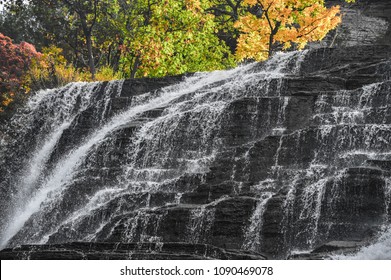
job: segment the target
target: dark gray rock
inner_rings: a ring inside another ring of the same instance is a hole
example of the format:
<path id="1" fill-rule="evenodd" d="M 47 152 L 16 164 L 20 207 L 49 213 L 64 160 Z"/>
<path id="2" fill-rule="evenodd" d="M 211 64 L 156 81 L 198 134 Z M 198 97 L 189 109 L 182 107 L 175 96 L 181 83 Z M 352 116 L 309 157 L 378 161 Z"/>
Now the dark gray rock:
<path id="1" fill-rule="evenodd" d="M 328 260 L 333 259 L 333 255 L 353 254 L 357 252 L 363 246 L 367 245 L 367 243 L 363 241 L 331 241 L 318 247 L 310 252 L 300 253 L 290 255 L 287 259 L 296 260 Z"/>
<path id="2" fill-rule="evenodd" d="M 122 260 L 127 259 L 140 260 L 144 259 L 155 260 L 170 260 L 203 259 L 221 259 L 238 260 L 249 259 L 258 260 L 267 259 L 264 255 L 237 250 L 226 250 L 205 244 L 167 243 L 88 243 L 74 242 L 70 243 L 51 245 L 24 245 L 18 248 L 2 250 L 0 253 L 0 259 L 5 260 L 25 259 L 26 260 L 78 260 Z"/>
<path id="3" fill-rule="evenodd" d="M 329 34 L 324 41 L 319 44 L 313 44 L 317 46 L 334 46 L 341 47 L 361 45 L 384 44 L 391 45 L 391 3 L 387 0 L 356 0 L 355 3 L 347 3 L 342 0 L 327 0 L 326 5 L 331 6 L 340 5 L 343 18 L 342 24 Z"/>
<path id="4" fill-rule="evenodd" d="M 74 174 L 60 193 L 62 198 L 41 206 L 43 211 L 36 211 L 6 245 L 13 248 L 0 251 L 1 259 L 203 259 L 207 258 L 240 259 L 286 258 L 294 251 L 309 251 L 313 253 L 290 256 L 295 259 L 310 258 L 326 258 L 330 252 L 354 251 L 364 242 L 370 242 L 390 218 L 389 193 L 390 167 L 391 119 L 390 46 L 356 46 L 336 49 L 318 49 L 309 51 L 303 59 L 300 71 L 283 77 L 256 81 L 242 88 L 223 87 L 226 81 L 207 86 L 185 97 L 140 112 L 132 119 L 123 122 L 91 147 Z M 76 115 L 55 146 L 33 191 L 46 179 L 60 158 L 64 158 L 73 147 L 78 147 L 92 131 L 101 129 L 115 115 L 134 105 L 143 93 L 162 94 L 161 87 L 181 81 L 183 77 L 125 81 L 121 92 L 107 99 L 103 94 L 108 84 L 98 84 L 91 106 Z M 21 175 L 16 167 L 25 165 L 40 139 L 33 135 L 46 131 L 45 124 L 37 117 L 37 121 L 26 133 L 20 146 L 5 146 L 16 153 L 4 157 L 0 170 L 2 202 L 11 199 L 14 185 L 9 174 Z M 45 239 L 47 244 L 39 246 L 30 244 Z M 198 100 L 205 91 L 211 95 L 205 100 Z M 257 64 L 253 71 L 265 65 Z"/>

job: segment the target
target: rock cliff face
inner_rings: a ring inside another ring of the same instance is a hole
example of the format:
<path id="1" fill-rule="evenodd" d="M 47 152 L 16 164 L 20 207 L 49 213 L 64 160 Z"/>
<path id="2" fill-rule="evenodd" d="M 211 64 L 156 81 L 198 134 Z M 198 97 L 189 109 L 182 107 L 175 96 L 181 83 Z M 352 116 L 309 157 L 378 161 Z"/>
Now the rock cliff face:
<path id="1" fill-rule="evenodd" d="M 354 253 L 361 247 L 372 243 L 383 233 L 382 240 L 390 238 L 391 200 L 391 47 L 384 44 L 333 48 L 319 48 L 301 52 L 278 54 L 266 63 L 246 65 L 232 70 L 161 79 L 126 80 L 107 83 L 74 83 L 63 88 L 39 92 L 2 129 L 0 154 L 1 226 L 1 259 L 25 258 L 36 259 L 54 258 L 89 259 L 187 259 L 210 258 L 232 259 L 293 258 L 326 258 L 335 253 Z M 310 254 L 298 254 L 297 251 L 314 251 Z"/>
<path id="2" fill-rule="evenodd" d="M 42 243 L 54 245 L 26 247 L 1 252 L 2 258 L 56 256 L 70 247 L 68 256 L 94 258 L 126 257 L 126 253 L 113 251 L 110 255 L 100 242 L 129 244 L 130 248 L 139 248 L 132 258 L 143 258 L 150 254 L 151 258 L 181 258 L 180 248 L 194 248 L 193 257 L 249 258 L 260 257 L 283 258 L 298 250 L 310 250 L 330 242 L 352 242 L 361 245 L 377 235 L 390 218 L 390 163 L 391 119 L 390 46 L 367 46 L 336 49 L 323 49 L 277 56 L 266 64 L 252 64 L 230 71 L 158 80 L 132 80 L 98 84 L 73 84 L 61 89 L 38 93 L 21 112 L 17 113 L 7 129 L 9 139 L 4 139 L 2 174 L 3 214 L 7 222 L 2 225 L 3 246 L 12 247 L 23 244 Z M 94 243 L 94 253 L 82 253 L 83 245 L 55 245 L 74 241 Z M 207 244 L 218 247 L 210 255 L 197 249 L 196 244 Z M 152 253 L 151 247 L 161 249 L 158 254 Z"/>
<path id="3" fill-rule="evenodd" d="M 340 5 L 342 10 L 343 20 L 342 24 L 334 31 L 330 32 L 326 39 L 319 44 L 313 44 L 317 46 L 330 47 L 341 47 L 374 44 L 391 45 L 391 3 L 387 0 L 356 0 L 356 2 L 350 4 L 340 0 L 327 0 L 325 5 Z"/>

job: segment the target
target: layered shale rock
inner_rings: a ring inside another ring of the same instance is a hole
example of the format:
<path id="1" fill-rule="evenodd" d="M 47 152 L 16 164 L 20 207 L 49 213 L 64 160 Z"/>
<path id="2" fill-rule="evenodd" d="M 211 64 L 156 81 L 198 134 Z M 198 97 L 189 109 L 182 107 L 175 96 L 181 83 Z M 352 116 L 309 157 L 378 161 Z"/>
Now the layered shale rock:
<path id="1" fill-rule="evenodd" d="M 213 259 L 244 259 L 265 259 L 264 255 L 247 252 L 243 252 L 231 250 L 230 251 L 204 244 L 174 243 L 130 243 L 126 244 L 114 243 L 90 243 L 75 242 L 71 243 L 54 245 L 24 245 L 20 247 L 12 249 L 6 249 L 2 251 L 1 256 L 3 260 L 9 259 L 52 260 L 112 260 L 135 259 L 160 260 Z"/>
<path id="2" fill-rule="evenodd" d="M 0 258 L 149 259 L 220 258 L 224 259 L 279 258 L 327 258 L 331 253 L 354 252 L 377 237 L 390 222 L 391 185 L 390 181 L 391 101 L 391 48 L 386 46 L 356 47 L 316 50 L 278 55 L 265 64 L 251 64 L 234 70 L 155 80 L 133 80 L 88 84 L 71 84 L 64 88 L 38 93 L 13 119 L 4 130 L 7 137 L 3 137 L 2 156 L 2 240 L 3 247 L 9 247 L 0 253 Z M 298 254 L 293 252 L 312 250 L 311 254 Z M 47 245 L 25 245 L 38 243 Z"/>
<path id="3" fill-rule="evenodd" d="M 326 5 L 329 6 L 340 5 L 341 7 L 343 21 L 339 27 L 327 35 L 326 39 L 319 43 L 314 44 L 313 46 L 330 47 L 336 47 L 357 46 L 378 44 L 391 45 L 391 2 L 387 0 L 356 0 L 355 3 L 347 3 L 341 0 L 326 0 Z"/>
<path id="4" fill-rule="evenodd" d="M 276 55 L 266 63 L 250 64 L 233 70 L 168 78 L 115 81 L 107 83 L 73 83 L 62 88 L 38 92 L 0 128 L 0 221 L 1 259 L 249 259 L 280 258 L 301 259 L 366 258 L 366 251 L 377 250 L 390 243 L 391 195 L 391 43 L 390 28 L 391 2 L 387 0 L 358 0 L 353 4 L 330 0 L 327 5 L 343 4 L 344 23 L 324 41 L 308 51 Z M 386 254 L 377 254 L 377 258 L 391 258 Z"/>

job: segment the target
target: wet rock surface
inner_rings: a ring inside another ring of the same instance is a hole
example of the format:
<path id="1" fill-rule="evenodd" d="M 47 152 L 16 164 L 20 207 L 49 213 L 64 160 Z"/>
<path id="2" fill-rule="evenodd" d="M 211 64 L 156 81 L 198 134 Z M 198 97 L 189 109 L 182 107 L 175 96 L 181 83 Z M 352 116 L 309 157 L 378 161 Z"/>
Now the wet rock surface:
<path id="1" fill-rule="evenodd" d="M 206 75 L 198 74 L 158 79 L 145 79 L 89 84 L 75 84 L 56 90 L 44 97 L 35 96 L 0 132 L 0 224 L 2 248 L 0 259 L 265 259 L 330 259 L 333 255 L 355 253 L 362 247 L 372 243 L 391 222 L 391 83 L 390 0 L 363 1 L 358 0 L 356 4 L 343 6 L 345 23 L 314 49 L 301 53 L 277 56 L 265 64 L 254 64 L 240 69 Z M 330 6 L 342 1 L 326 1 Z M 338 48 L 323 48 L 332 45 Z M 21 216 L 27 220 L 16 220 Z"/>
<path id="2" fill-rule="evenodd" d="M 16 248 L 1 250 L 0 259 L 209 259 L 260 259 L 265 258 L 318 259 L 329 258 L 330 253 L 350 253 L 356 251 L 379 233 L 390 217 L 389 207 L 390 165 L 389 145 L 391 137 L 389 104 L 390 100 L 391 46 L 366 46 L 335 49 L 317 49 L 306 53 L 300 64 L 300 70 L 280 78 L 269 79 L 266 83 L 252 83 L 215 116 L 209 110 L 206 119 L 215 118 L 214 123 L 202 124 L 203 116 L 192 111 L 186 112 L 174 118 L 175 128 L 169 132 L 165 126 L 172 121 L 166 119 L 168 104 L 144 111 L 136 118 L 119 126 L 88 154 L 61 198 L 45 206 L 49 210 L 35 213 L 11 239 L 8 245 Z M 174 84 L 183 77 L 173 79 L 125 81 L 120 91 L 109 91 L 113 95 L 103 103 L 109 85 L 105 84 L 97 86 L 96 104 L 104 106 L 88 107 L 76 115 L 63 133 L 46 165 L 52 165 L 73 147 L 81 144 L 94 128 L 142 99 L 144 93 L 153 90 L 159 95 L 159 87 Z M 162 134 L 158 141 L 140 140 L 140 131 L 156 121 L 156 130 L 150 135 Z M 47 245 L 22 245 L 46 239 Z M 294 250 L 312 250 L 311 253 L 291 254 Z M 126 174 L 122 168 L 133 161 Z M 129 157 L 129 152 L 138 148 L 138 152 Z M 213 151 L 213 156 L 204 158 Z"/>
<path id="3" fill-rule="evenodd" d="M 133 260 L 175 260 L 198 259 L 202 260 L 209 259 L 222 259 L 227 260 L 231 259 L 240 260 L 254 259 L 259 260 L 265 259 L 265 256 L 251 252 L 242 251 L 226 250 L 211 245 L 199 244 L 177 243 L 130 243 L 126 244 L 120 243 L 87 243 L 75 242 L 66 244 L 54 245 L 24 245 L 18 248 L 4 250 L 0 252 L 0 259 L 5 260 L 19 259 L 30 260 L 122 260 L 126 259 Z"/>
<path id="4" fill-rule="evenodd" d="M 342 24 L 333 31 L 328 34 L 325 40 L 320 43 L 313 44 L 316 46 L 329 47 L 341 47 L 361 45 L 383 44 L 387 45 L 391 45 L 391 3 L 387 0 L 356 0 L 355 3 L 347 3 L 341 0 L 328 0 L 324 2 L 329 6 L 340 5 L 343 18 Z"/>
<path id="5" fill-rule="evenodd" d="M 334 259 L 335 255 L 344 255 L 357 253 L 362 246 L 369 245 L 365 242 L 361 241 L 331 241 L 327 243 L 322 245 L 315 249 L 310 252 L 303 252 L 290 255 L 287 259 L 296 260 L 329 260 Z"/>

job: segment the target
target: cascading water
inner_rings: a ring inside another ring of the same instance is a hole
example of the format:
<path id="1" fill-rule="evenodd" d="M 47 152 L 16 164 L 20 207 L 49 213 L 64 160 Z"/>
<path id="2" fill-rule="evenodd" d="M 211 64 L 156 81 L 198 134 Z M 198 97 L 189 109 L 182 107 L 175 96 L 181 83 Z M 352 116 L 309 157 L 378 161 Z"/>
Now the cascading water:
<path id="1" fill-rule="evenodd" d="M 260 234 L 262 230 L 262 216 L 264 212 L 266 204 L 271 197 L 273 193 L 264 193 L 261 197 L 251 218 L 251 223 L 246 231 L 244 245 L 243 243 L 243 248 L 247 250 L 255 251 L 259 250 L 260 247 L 261 249 L 261 244 L 262 240 L 261 239 Z"/>
<path id="2" fill-rule="evenodd" d="M 391 159 L 388 145 L 391 140 L 389 110 L 386 104 L 390 102 L 390 81 L 379 81 L 349 89 L 336 78 L 334 86 L 323 72 L 305 78 L 307 51 L 276 55 L 264 64 L 253 63 L 230 70 L 195 74 L 161 88 L 141 90 L 137 81 L 118 81 L 107 83 L 75 83 L 59 89 L 38 92 L 10 121 L 1 140 L 2 170 L 4 179 L 0 184 L 2 205 L 1 244 L 3 248 L 26 244 L 53 244 L 73 241 L 127 243 L 155 243 L 160 250 L 164 243 L 210 244 L 223 248 L 267 253 L 278 258 L 285 257 L 293 251 L 310 250 L 330 240 L 356 238 L 362 238 L 368 228 L 377 234 L 389 221 L 390 193 L 389 189 L 390 175 L 384 167 Z M 369 202 L 361 201 L 367 196 Z"/>
<path id="3" fill-rule="evenodd" d="M 37 191 L 38 185 L 42 183 L 43 177 L 52 152 L 63 133 L 71 124 L 77 114 L 86 109 L 91 98 L 92 92 L 98 87 L 98 83 L 73 83 L 61 89 L 49 90 L 45 90 L 38 93 L 30 99 L 20 115 L 19 113 L 12 119 L 9 131 L 15 131 L 20 135 L 16 135 L 15 140 L 8 142 L 3 151 L 3 156 L 6 157 L 6 149 L 25 150 L 30 151 L 25 145 L 35 144 L 36 147 L 23 165 L 25 167 L 20 170 L 15 183 L 7 187 L 14 192 L 10 202 L 8 201 L 9 207 L 6 212 L 12 217 L 21 215 L 20 210 L 24 205 L 22 204 Z M 36 135 L 31 135 L 38 121 L 40 126 Z M 30 137 L 37 140 L 30 143 L 26 143 Z M 4 231 L 10 231 L 11 233 L 16 230 L 10 227 Z M 23 225 L 16 223 L 16 228 Z M 20 144 L 24 149 L 16 147 Z"/>

